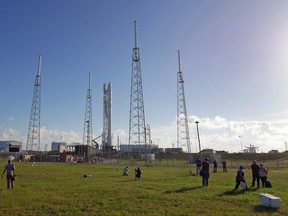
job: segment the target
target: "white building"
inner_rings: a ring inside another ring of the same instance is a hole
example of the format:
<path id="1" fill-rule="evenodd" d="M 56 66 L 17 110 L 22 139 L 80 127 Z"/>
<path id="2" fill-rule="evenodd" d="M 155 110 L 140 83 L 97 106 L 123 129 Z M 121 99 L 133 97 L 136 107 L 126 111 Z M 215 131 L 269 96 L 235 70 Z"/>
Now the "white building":
<path id="1" fill-rule="evenodd" d="M 0 141 L 0 151 L 1 153 L 18 152 L 22 152 L 22 143 L 17 141 Z"/>

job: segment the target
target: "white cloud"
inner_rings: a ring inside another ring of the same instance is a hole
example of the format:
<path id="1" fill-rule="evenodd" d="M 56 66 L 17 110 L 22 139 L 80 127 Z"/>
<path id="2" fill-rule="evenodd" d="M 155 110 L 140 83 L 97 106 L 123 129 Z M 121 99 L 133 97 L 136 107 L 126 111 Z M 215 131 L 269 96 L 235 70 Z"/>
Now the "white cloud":
<path id="1" fill-rule="evenodd" d="M 10 140 L 14 140 L 21 141 L 23 140 L 23 137 L 18 130 L 11 128 L 4 128 L 4 129 L 0 131 L 0 140 L 6 141 Z"/>
<path id="2" fill-rule="evenodd" d="M 62 131 L 55 129 L 47 129 L 43 126 L 40 131 L 41 141 L 40 151 L 45 149 L 45 145 L 47 144 L 47 150 L 51 150 L 51 143 L 54 141 L 61 141 L 65 142 L 69 144 L 73 142 L 82 142 L 82 137 L 77 134 L 76 132 L 70 131 Z M 26 148 L 27 134 L 23 134 L 19 132 L 19 131 L 12 128 L 5 128 L 4 130 L 0 131 L 0 140 L 6 141 L 7 140 L 14 140 L 22 142 L 23 148 L 24 149 Z"/>
<path id="3" fill-rule="evenodd" d="M 251 144 L 259 147 L 260 151 L 266 152 L 270 150 L 275 149 L 282 151 L 285 149 L 285 142 L 288 141 L 288 126 L 276 123 L 272 121 L 232 121 L 216 115 L 214 118 L 204 117 L 190 116 L 189 119 L 190 136 L 192 153 L 198 151 L 198 141 L 194 138 L 197 137 L 195 120 L 199 120 L 199 129 L 201 145 L 201 149 L 208 148 L 212 148 L 216 150 L 225 150 L 231 152 L 239 152 L 241 149 L 241 141 L 239 137 L 241 135 L 243 149 Z M 42 126 L 41 131 L 41 150 L 43 150 L 46 143 L 48 151 L 52 141 L 62 141 L 69 144 L 73 142 L 82 142 L 82 134 L 72 131 L 63 131 L 55 129 L 48 129 Z M 168 125 L 158 127 L 154 127 L 151 124 L 151 134 L 153 143 L 158 144 L 162 148 L 172 147 L 172 143 L 177 147 L 176 132 L 176 118 L 174 121 Z M 27 134 L 22 135 L 19 131 L 12 128 L 5 128 L 0 131 L 0 140 L 16 140 L 22 142 L 25 149 Z M 128 133 L 123 129 L 118 129 L 113 132 L 113 145 L 117 146 L 117 138 L 119 135 L 120 143 L 128 143 Z"/>
<path id="4" fill-rule="evenodd" d="M 16 118 L 12 116 L 7 119 L 9 121 L 14 121 L 15 119 Z"/>
<path id="5" fill-rule="evenodd" d="M 251 144 L 259 147 L 259 150 L 266 152 L 272 149 L 277 149 L 283 151 L 285 146 L 284 144 L 287 139 L 288 127 L 284 127 L 267 121 L 231 121 L 219 116 L 213 118 L 205 117 L 189 116 L 190 139 L 192 144 L 191 148 L 194 153 L 198 148 L 198 141 L 193 137 L 197 137 L 195 120 L 199 120 L 199 129 L 201 148 L 212 148 L 216 150 L 225 150 L 231 152 L 239 152 L 241 149 L 241 141 L 239 137 L 241 134 L 242 138 L 242 144 L 243 148 L 247 147 Z M 156 128 L 152 128 L 152 140 L 154 137 L 154 142 L 157 143 L 155 140 L 160 139 L 159 143 L 161 147 L 172 147 L 172 143 L 177 144 L 176 135 L 176 120 L 172 125 Z"/>

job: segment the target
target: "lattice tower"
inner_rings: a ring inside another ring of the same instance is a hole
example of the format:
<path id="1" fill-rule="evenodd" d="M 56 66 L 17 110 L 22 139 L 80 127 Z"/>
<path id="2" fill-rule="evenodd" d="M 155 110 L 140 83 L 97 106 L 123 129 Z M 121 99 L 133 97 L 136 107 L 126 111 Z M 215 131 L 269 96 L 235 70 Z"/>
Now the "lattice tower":
<path id="1" fill-rule="evenodd" d="M 42 57 L 43 56 L 39 55 L 38 66 L 38 72 L 35 79 L 34 89 L 32 103 L 31 111 L 30 116 L 28 133 L 26 146 L 26 150 L 39 151 L 40 149 L 40 118 L 41 98 L 41 65 Z"/>
<path id="2" fill-rule="evenodd" d="M 150 125 L 148 123 L 146 126 L 146 140 L 148 144 L 152 144 L 151 133 Z"/>
<path id="3" fill-rule="evenodd" d="M 179 72 L 177 74 L 177 148 L 182 147 L 186 148 L 187 152 L 190 153 L 191 151 L 190 138 L 189 134 L 188 119 L 186 107 L 186 103 L 184 89 L 184 82 L 182 70 L 181 61 L 180 50 L 178 50 L 178 52 Z"/>
<path id="4" fill-rule="evenodd" d="M 132 66 L 131 83 L 130 106 L 129 132 L 129 145 L 132 144 L 139 144 L 139 154 L 140 152 L 140 144 L 146 144 L 145 125 L 144 102 L 143 98 L 142 77 L 141 73 L 140 54 L 138 45 L 137 40 L 137 23 L 135 20 L 134 24 L 135 30 L 135 47 L 133 48 L 132 59 Z"/>
<path id="5" fill-rule="evenodd" d="M 89 72 L 89 86 L 87 92 L 86 101 L 85 118 L 84 124 L 83 139 L 83 144 L 86 145 L 91 146 L 92 144 L 92 139 L 93 141 L 92 134 L 93 136 L 92 129 L 92 98 L 91 81 L 91 72 Z"/>

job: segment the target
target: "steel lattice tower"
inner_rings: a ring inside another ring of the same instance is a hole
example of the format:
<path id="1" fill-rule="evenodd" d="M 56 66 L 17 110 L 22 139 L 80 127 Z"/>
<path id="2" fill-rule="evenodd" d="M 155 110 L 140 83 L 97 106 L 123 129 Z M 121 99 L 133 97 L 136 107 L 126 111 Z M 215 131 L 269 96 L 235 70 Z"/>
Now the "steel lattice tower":
<path id="1" fill-rule="evenodd" d="M 85 118 L 84 124 L 83 139 L 83 144 L 85 145 L 92 146 L 92 126 L 92 98 L 91 81 L 91 72 L 89 72 L 89 86 L 87 92 L 86 101 Z"/>
<path id="2" fill-rule="evenodd" d="M 129 132 L 129 145 L 132 144 L 139 144 L 139 154 L 140 152 L 140 144 L 146 144 L 145 125 L 144 103 L 143 98 L 142 77 L 141 72 L 140 55 L 139 48 L 137 42 L 137 23 L 135 20 L 134 24 L 135 30 L 135 47 L 133 48 L 132 59 L 132 66 L 131 83 L 130 106 Z"/>
<path id="3" fill-rule="evenodd" d="M 184 82 L 182 70 L 181 61 L 180 50 L 178 50 L 179 71 L 177 75 L 177 147 L 186 147 L 188 153 L 191 153 L 190 138 L 189 133 L 188 120 L 186 107 L 186 103 L 184 89 Z"/>
<path id="4" fill-rule="evenodd" d="M 39 55 L 38 66 L 38 72 L 35 79 L 34 90 L 33 94 L 32 105 L 29 124 L 28 134 L 26 146 L 26 150 L 40 151 L 40 117 L 41 97 L 41 73 L 40 75 L 42 57 L 43 56 Z"/>

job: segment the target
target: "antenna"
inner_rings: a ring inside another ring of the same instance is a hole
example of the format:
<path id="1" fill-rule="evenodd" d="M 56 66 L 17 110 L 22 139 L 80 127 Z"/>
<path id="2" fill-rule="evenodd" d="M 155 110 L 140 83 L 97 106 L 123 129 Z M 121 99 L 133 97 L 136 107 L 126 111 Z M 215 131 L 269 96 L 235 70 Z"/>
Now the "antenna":
<path id="1" fill-rule="evenodd" d="M 41 67 L 42 61 L 42 57 L 43 56 L 39 55 L 38 64 L 38 76 L 40 76 Z"/>
<path id="2" fill-rule="evenodd" d="M 93 73 L 89 72 L 89 89 L 91 89 L 91 78 L 92 74 Z"/>
<path id="3" fill-rule="evenodd" d="M 181 57 L 180 50 L 178 50 L 178 58 L 179 68 L 179 72 L 182 72 Z"/>
<path id="4" fill-rule="evenodd" d="M 134 21 L 134 25 L 135 39 L 135 48 L 138 48 L 138 32 L 137 25 L 137 21 Z"/>

